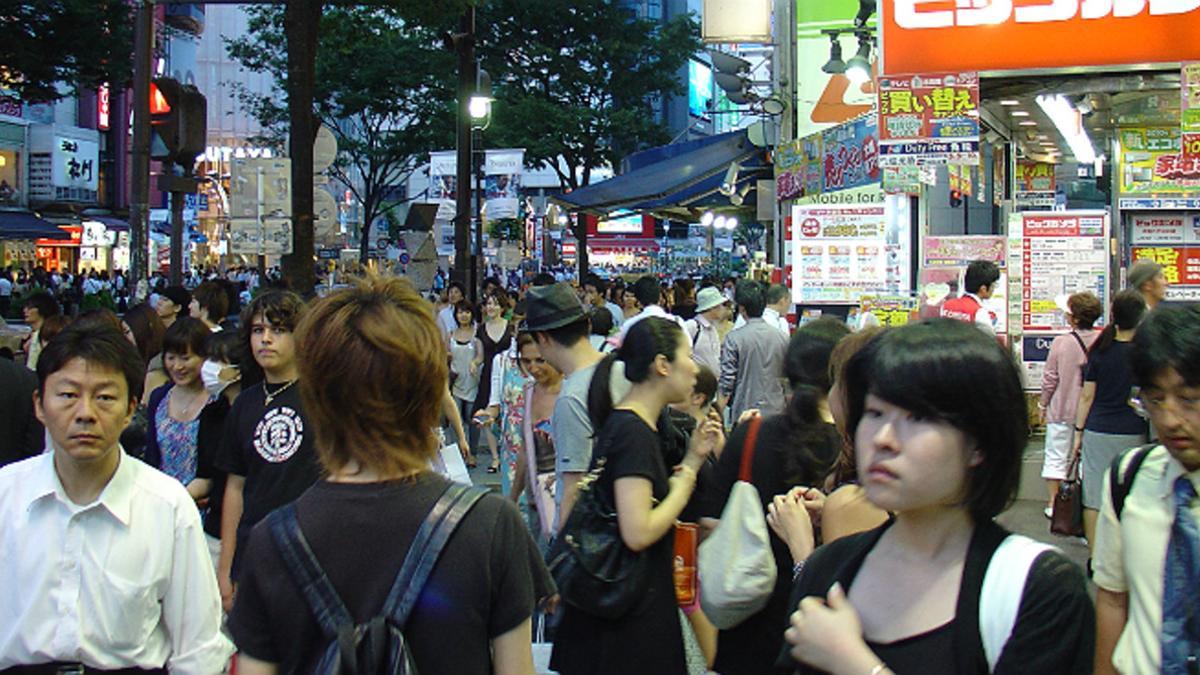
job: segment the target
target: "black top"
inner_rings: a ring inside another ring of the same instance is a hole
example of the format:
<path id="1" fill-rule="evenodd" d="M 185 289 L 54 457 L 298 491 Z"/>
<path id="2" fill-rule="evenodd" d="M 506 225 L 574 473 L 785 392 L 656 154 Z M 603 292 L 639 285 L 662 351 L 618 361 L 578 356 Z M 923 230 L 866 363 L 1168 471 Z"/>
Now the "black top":
<path id="1" fill-rule="evenodd" d="M 1066 673 L 1084 675 L 1092 672 L 1095 620 L 1095 612 L 1080 568 L 1059 552 L 1042 553 L 1033 563 L 1023 591 L 1013 632 L 1001 653 L 993 674 L 1033 675 Z M 921 644 L 931 649 L 922 655 L 909 654 L 922 666 L 914 671 L 895 670 L 898 674 L 940 672 L 985 675 L 988 671 L 978 622 L 980 595 L 987 566 L 996 549 L 1008 533 L 993 521 L 976 525 L 968 547 L 954 620 L 950 626 L 952 649 L 947 650 L 936 640 Z M 808 596 L 823 597 L 836 580 L 849 591 L 863 562 L 893 520 L 875 529 L 843 538 L 818 548 L 809 558 L 788 602 L 792 607 Z M 786 645 L 779 655 L 778 666 L 806 675 L 824 672 L 793 662 Z"/>
<path id="2" fill-rule="evenodd" d="M 953 649 L 953 621 L 930 631 L 894 642 L 883 644 L 868 642 L 868 646 L 891 671 L 898 674 L 909 673 L 920 673 L 924 675 L 956 675 L 952 665 L 948 662 L 937 663 L 929 661 L 928 654 L 950 654 Z"/>
<path id="3" fill-rule="evenodd" d="M 496 355 L 510 348 L 513 337 L 513 330 L 511 324 L 507 325 L 504 333 L 499 341 L 494 341 L 488 333 L 486 326 L 487 322 L 483 321 L 479 325 L 476 336 L 481 342 L 483 347 L 483 361 L 479 374 L 479 380 L 475 405 L 475 409 L 482 409 L 487 407 L 490 396 L 491 374 L 493 360 Z"/>
<path id="4" fill-rule="evenodd" d="M 818 428 L 806 430 L 804 437 L 816 439 L 816 443 L 802 444 L 797 441 L 800 435 L 786 413 L 762 419 L 751 467 L 751 481 L 758 491 L 764 511 L 776 495 L 784 494 L 797 485 L 820 486 L 836 460 L 841 449 L 841 440 L 834 426 L 822 422 Z M 725 675 L 734 675 L 773 672 L 774 659 L 783 642 L 782 628 L 789 614 L 787 601 L 791 587 L 793 562 L 786 544 L 771 532 L 770 540 L 777 568 L 776 584 L 771 598 L 762 610 L 731 629 L 720 631 L 715 670 Z M 730 434 L 709 485 L 705 487 L 701 515 L 719 519 L 733 486 L 737 482 L 748 426 L 742 423 Z"/>
<path id="5" fill-rule="evenodd" d="M 229 411 L 216 468 L 227 473 L 245 478 L 243 493 L 243 513 L 238 528 L 233 571 L 236 580 L 246 540 L 252 527 L 273 510 L 293 501 L 319 478 L 320 469 L 313 444 L 313 432 L 304 418 L 298 388 L 295 384 L 281 391 L 267 408 L 263 382 L 242 391 Z M 281 385 L 271 385 L 273 391 L 277 391 Z"/>
<path id="6" fill-rule="evenodd" d="M 35 416 L 32 396 L 38 385 L 38 377 L 31 370 L 10 360 L 0 358 L 0 466 L 37 455 L 43 450 L 44 434 L 42 426 Z"/>
<path id="7" fill-rule="evenodd" d="M 681 675 L 686 673 L 681 628 L 673 581 L 673 531 L 669 532 L 642 553 L 649 557 L 648 569 L 652 575 L 642 601 L 630 614 L 615 620 L 606 620 L 586 614 L 569 605 L 565 606 L 554 644 L 551 668 L 562 675 L 626 673 L 653 673 L 657 675 Z M 618 478 L 636 476 L 651 480 L 653 497 L 661 501 L 669 492 L 668 475 L 656 432 L 632 411 L 615 410 L 598 433 L 593 452 L 593 465 L 598 458 L 607 457 L 607 465 L 594 486 L 609 504 L 615 504 L 614 485 Z"/>
<path id="8" fill-rule="evenodd" d="M 532 615 L 536 600 L 554 593 L 548 572 L 514 505 L 498 496 L 487 495 L 476 504 L 451 535 L 403 630 L 419 673 L 492 673 L 490 640 L 512 630 Z M 318 561 L 356 623 L 364 623 L 378 614 L 418 529 L 447 484 L 445 479 L 428 471 L 414 479 L 367 484 L 317 483 L 295 502 L 299 523 Z M 328 644 L 295 582 L 291 578 L 265 523 L 254 529 L 247 544 L 245 567 L 228 627 L 239 650 L 255 658 L 280 665 L 280 673 L 311 673 Z"/>
<path id="9" fill-rule="evenodd" d="M 1128 404 L 1134 382 L 1129 359 L 1133 344 L 1129 342 L 1113 341 L 1109 347 L 1101 352 L 1093 350 L 1089 357 L 1084 376 L 1085 382 L 1094 382 L 1096 386 L 1095 397 L 1085 425 L 1086 430 L 1104 433 L 1136 435 L 1147 433 L 1147 424 Z"/>

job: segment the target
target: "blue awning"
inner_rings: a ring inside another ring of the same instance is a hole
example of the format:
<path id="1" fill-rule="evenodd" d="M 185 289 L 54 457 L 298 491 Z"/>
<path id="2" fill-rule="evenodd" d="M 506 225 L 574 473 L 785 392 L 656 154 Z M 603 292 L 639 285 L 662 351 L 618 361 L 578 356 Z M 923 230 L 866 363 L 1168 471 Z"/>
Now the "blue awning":
<path id="1" fill-rule="evenodd" d="M 71 238 L 70 234 L 31 212 L 23 211 L 0 211 L 0 239 L 18 240 L 43 238 L 67 240 Z"/>
<path id="2" fill-rule="evenodd" d="M 552 198 L 569 208 L 605 214 L 618 209 L 637 209 L 654 208 L 648 205 L 679 206 L 684 199 L 695 200 L 716 191 L 731 163 L 748 164 L 765 163 L 765 151 L 751 143 L 745 131 L 741 130 L 694 141 L 655 148 L 631 155 L 623 163 L 627 172 L 613 178 Z M 739 175 L 739 183 L 749 178 Z"/>

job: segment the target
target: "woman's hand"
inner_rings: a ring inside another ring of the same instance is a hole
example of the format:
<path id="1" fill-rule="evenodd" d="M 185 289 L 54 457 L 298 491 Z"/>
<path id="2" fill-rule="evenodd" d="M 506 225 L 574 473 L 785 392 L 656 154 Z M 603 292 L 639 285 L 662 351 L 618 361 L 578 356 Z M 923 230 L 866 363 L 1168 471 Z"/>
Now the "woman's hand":
<path id="1" fill-rule="evenodd" d="M 766 520 L 772 531 L 787 544 L 794 563 L 806 560 L 815 547 L 815 538 L 812 520 L 807 509 L 803 503 L 790 492 L 785 495 L 776 495 L 768 506 Z"/>
<path id="2" fill-rule="evenodd" d="M 492 406 L 478 411 L 473 415 L 473 421 L 477 426 L 484 427 L 493 424 L 496 420 L 498 413 Z"/>
<path id="3" fill-rule="evenodd" d="M 849 602 L 840 584 L 835 583 L 830 589 L 826 600 L 811 596 L 804 599 L 789 620 L 790 627 L 785 631 L 785 639 L 791 647 L 790 652 L 795 660 L 832 673 L 869 673 L 880 661 L 870 650 L 863 639 L 861 623 L 857 612 Z"/>
<path id="4" fill-rule="evenodd" d="M 689 452 L 685 462 L 691 464 L 692 470 L 698 470 L 705 458 L 712 454 L 719 454 L 723 448 L 725 442 L 724 427 L 719 415 L 711 410 L 706 420 L 700 424 L 692 435 L 689 447 Z"/>
<path id="5" fill-rule="evenodd" d="M 683 489 L 689 492 L 693 491 L 697 478 L 696 470 L 684 463 L 675 467 L 672 475 L 669 479 L 669 491 L 673 492 L 677 489 Z"/>
<path id="6" fill-rule="evenodd" d="M 750 408 L 742 412 L 735 424 L 740 425 L 745 423 L 756 417 L 761 416 L 760 410 L 756 408 Z"/>

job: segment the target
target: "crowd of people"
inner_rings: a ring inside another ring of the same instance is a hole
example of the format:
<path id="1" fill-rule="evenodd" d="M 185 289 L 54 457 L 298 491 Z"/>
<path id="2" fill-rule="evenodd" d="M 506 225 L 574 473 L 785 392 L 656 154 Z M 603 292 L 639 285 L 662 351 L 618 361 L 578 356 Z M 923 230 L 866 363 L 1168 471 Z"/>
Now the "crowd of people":
<path id="1" fill-rule="evenodd" d="M 533 673 L 535 648 L 558 673 L 981 673 L 1194 672 L 1200 648 L 1195 599 L 1200 588 L 1200 306 L 1156 306 L 1160 272 L 1144 267 L 1112 301 L 1108 326 L 1094 330 L 1104 306 L 1093 294 L 1077 293 L 1064 302 L 1073 330 L 1053 343 L 1041 404 L 1048 432 L 1044 475 L 1052 495 L 1081 463 L 1091 564 L 1083 570 L 1057 549 L 1005 531 L 994 519 L 1014 501 L 1030 429 L 1019 367 L 983 324 L 978 309 L 994 280 L 980 276 L 956 316 L 857 330 L 832 317 L 791 326 L 789 289 L 753 280 L 606 279 L 592 273 L 573 283 L 542 273 L 523 286 L 501 276 L 486 278 L 476 306 L 455 281 L 424 297 L 406 279 L 369 275 L 309 302 L 286 290 L 263 288 L 250 299 L 219 279 L 155 290 L 154 299 L 118 313 L 95 308 L 68 320 L 53 293 L 34 293 L 24 305 L 32 333 L 23 366 L 0 361 L 0 672 L 226 672 L 235 650 L 237 673 L 372 672 Z M 451 444 L 470 465 L 483 458 L 500 483 L 499 493 L 453 483 L 440 471 Z M 710 566 L 723 555 L 766 560 L 761 587 Z M 607 542 L 604 565 L 621 565 L 620 583 L 598 572 L 585 541 Z M 704 547 L 731 532 L 745 548 L 731 553 Z M 728 604 L 730 590 L 755 596 L 747 607 Z M 698 554 L 679 533 L 695 531 L 700 544 Z"/>

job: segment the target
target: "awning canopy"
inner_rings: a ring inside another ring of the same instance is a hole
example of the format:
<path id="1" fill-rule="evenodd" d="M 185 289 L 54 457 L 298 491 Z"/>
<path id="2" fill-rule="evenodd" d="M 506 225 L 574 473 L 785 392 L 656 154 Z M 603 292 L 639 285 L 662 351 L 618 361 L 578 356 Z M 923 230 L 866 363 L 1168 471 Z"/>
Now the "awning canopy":
<path id="1" fill-rule="evenodd" d="M 80 217 L 85 221 L 94 221 L 99 222 L 105 225 L 107 230 L 117 232 L 128 232 L 130 228 L 129 222 L 114 216 L 108 215 L 95 215 L 93 216 L 85 215 Z"/>
<path id="2" fill-rule="evenodd" d="M 702 205 L 705 200 L 717 193 L 732 162 L 737 162 L 742 168 L 738 175 L 737 186 L 740 192 L 762 173 L 759 169 L 767 166 L 765 149 L 752 145 L 745 129 L 698 140 L 658 147 L 631 155 L 624 162 L 626 172 L 613 178 L 551 198 L 569 208 L 603 215 L 619 209 L 650 210 Z M 729 197 L 719 195 L 727 206 Z"/>
<path id="3" fill-rule="evenodd" d="M 70 234 L 33 213 L 25 211 L 0 211 L 0 239 L 16 240 L 33 239 L 55 239 L 68 240 L 72 238 Z"/>
<path id="4" fill-rule="evenodd" d="M 598 237 L 588 237 L 587 244 L 589 251 L 620 252 L 656 252 L 660 249 L 658 242 L 652 239 L 644 238 Z"/>

